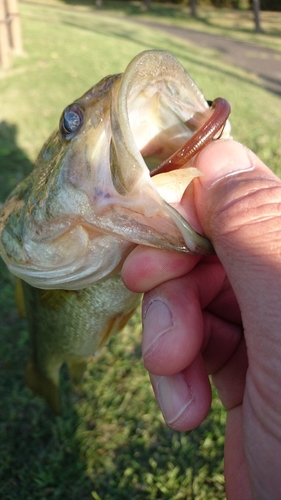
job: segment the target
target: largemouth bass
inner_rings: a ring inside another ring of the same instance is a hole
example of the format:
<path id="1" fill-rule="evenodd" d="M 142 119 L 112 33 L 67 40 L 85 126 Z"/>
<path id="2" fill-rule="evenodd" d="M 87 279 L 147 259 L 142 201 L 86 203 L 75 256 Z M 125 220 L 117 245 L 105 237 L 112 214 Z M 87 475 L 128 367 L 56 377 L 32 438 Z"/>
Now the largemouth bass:
<path id="1" fill-rule="evenodd" d="M 33 392 L 44 397 L 55 413 L 60 413 L 59 390 L 59 372 L 64 361 L 68 364 L 73 381 L 77 382 L 83 373 L 87 356 L 95 354 L 108 340 L 111 335 L 122 328 L 136 309 L 140 297 L 125 288 L 119 274 L 125 258 L 137 243 L 175 251 L 207 254 L 212 252 L 212 246 L 206 238 L 196 232 L 180 214 L 177 208 L 186 187 L 200 173 L 189 166 L 188 159 L 202 146 L 209 132 L 209 141 L 223 128 L 224 118 L 217 128 L 212 126 L 216 110 L 210 108 L 203 95 L 178 61 L 169 53 L 162 51 L 145 51 L 132 60 L 123 74 L 107 76 L 63 111 L 58 128 L 43 146 L 32 172 L 11 194 L 1 210 L 0 237 L 1 255 L 8 267 L 20 280 L 17 296 L 22 294 L 31 337 L 31 356 L 25 372 L 26 382 Z"/>

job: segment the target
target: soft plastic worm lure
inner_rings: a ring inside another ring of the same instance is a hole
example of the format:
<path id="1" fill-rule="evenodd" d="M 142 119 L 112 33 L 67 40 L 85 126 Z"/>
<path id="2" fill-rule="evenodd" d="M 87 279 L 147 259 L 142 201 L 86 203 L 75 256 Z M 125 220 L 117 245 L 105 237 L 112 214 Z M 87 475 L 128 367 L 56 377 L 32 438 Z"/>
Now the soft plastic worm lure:
<path id="1" fill-rule="evenodd" d="M 167 159 L 159 165 L 156 169 L 152 171 L 151 176 L 152 176 L 178 169 L 186 163 L 196 154 L 212 141 L 219 132 L 224 130 L 223 129 L 231 111 L 231 107 L 227 100 L 221 98 L 217 98 L 211 103 L 211 109 L 213 112 L 209 118 L 187 142 Z"/>

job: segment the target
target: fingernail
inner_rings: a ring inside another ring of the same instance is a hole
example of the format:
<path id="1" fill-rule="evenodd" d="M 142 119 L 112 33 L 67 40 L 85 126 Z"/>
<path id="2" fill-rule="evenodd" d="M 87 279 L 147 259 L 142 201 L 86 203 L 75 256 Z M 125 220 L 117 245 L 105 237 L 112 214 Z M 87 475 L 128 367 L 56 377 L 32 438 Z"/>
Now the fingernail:
<path id="1" fill-rule="evenodd" d="M 195 161 L 195 164 L 203 175 L 200 177 L 200 181 L 203 187 L 210 188 L 216 183 L 222 179 L 242 172 L 253 170 L 255 167 L 250 151 L 242 145 L 230 140 L 226 141 L 218 141 L 211 144 L 199 154 Z"/>
<path id="2" fill-rule="evenodd" d="M 158 403 L 165 420 L 168 425 L 179 423 L 193 399 L 192 391 L 186 382 L 182 373 L 169 376 L 161 376 L 151 375 L 151 379 L 153 384 Z"/>
<path id="3" fill-rule="evenodd" d="M 173 325 L 173 321 L 171 311 L 166 303 L 159 299 L 154 299 L 148 306 L 144 311 L 143 318 L 143 355 L 147 354 L 148 352 L 156 342 L 160 336 L 167 332 Z"/>

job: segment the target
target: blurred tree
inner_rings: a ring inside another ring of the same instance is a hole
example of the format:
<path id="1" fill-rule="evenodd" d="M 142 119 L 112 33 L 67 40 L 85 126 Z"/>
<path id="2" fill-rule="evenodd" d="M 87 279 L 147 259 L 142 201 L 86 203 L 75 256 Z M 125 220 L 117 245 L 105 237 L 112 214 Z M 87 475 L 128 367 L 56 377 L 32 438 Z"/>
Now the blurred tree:
<path id="1" fill-rule="evenodd" d="M 19 15 L 18 4 L 18 0 L 0 0 L 0 64 L 4 69 L 9 67 L 11 63 L 11 57 L 12 53 L 19 54 L 23 53 L 21 29 Z"/>
<path id="2" fill-rule="evenodd" d="M 254 16 L 255 25 L 255 29 L 257 33 L 261 33 L 262 31 L 261 25 L 260 22 L 260 0 L 252 0 Z"/>
<path id="3" fill-rule="evenodd" d="M 151 4 L 151 0 L 142 0 L 143 4 L 143 6 L 144 10 L 148 10 L 150 8 Z"/>
<path id="4" fill-rule="evenodd" d="M 191 14 L 191 16 L 195 18 L 196 16 L 197 18 L 197 0 L 190 0 Z"/>

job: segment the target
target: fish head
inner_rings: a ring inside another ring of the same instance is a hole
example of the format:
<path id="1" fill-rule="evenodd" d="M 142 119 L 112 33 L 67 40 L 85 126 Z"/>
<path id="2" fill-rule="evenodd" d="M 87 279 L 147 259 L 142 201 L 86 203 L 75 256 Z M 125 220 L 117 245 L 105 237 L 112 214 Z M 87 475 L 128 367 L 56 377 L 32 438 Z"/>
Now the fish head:
<path id="1" fill-rule="evenodd" d="M 198 172 L 192 168 L 184 168 L 174 172 L 152 176 L 153 169 L 185 143 L 207 118 L 209 111 L 209 106 L 201 92 L 179 62 L 168 52 L 155 50 L 142 52 L 131 62 L 123 74 L 107 76 L 63 111 L 58 128 L 49 138 L 40 152 L 32 172 L 11 194 L 1 210 L 0 234 L 0 248 L 2 257 L 12 272 L 35 287 L 74 289 L 83 288 L 116 272 L 135 244 L 142 244 L 164 249 L 205 254 L 212 252 L 212 246 L 206 238 L 196 232 L 180 214 L 177 208 L 184 190 Z"/>

